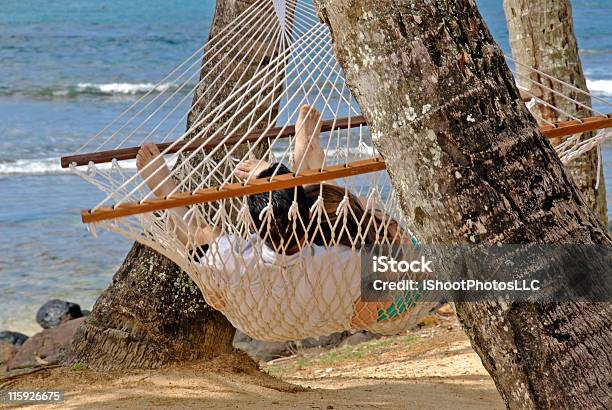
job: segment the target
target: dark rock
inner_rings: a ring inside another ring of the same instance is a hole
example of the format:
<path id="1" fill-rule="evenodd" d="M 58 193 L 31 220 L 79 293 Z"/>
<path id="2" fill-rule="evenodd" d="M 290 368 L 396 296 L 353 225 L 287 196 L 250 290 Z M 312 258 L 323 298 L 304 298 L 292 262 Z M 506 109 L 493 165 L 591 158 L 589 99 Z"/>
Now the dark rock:
<path id="1" fill-rule="evenodd" d="M 367 342 L 376 339 L 380 338 L 380 336 L 376 334 L 369 332 L 360 332 L 352 335 L 342 341 L 341 346 L 352 346 Z"/>
<path id="2" fill-rule="evenodd" d="M 233 345 L 234 347 L 243 351 L 248 354 L 252 358 L 264 361 L 269 361 L 277 358 L 291 355 L 291 348 L 295 344 L 291 342 L 271 342 L 254 340 L 247 335 L 237 330 L 234 338 Z"/>
<path id="3" fill-rule="evenodd" d="M 47 329 L 29 338 L 17 352 L 17 354 L 6 364 L 9 371 L 20 368 L 33 367 L 44 364 L 55 364 L 59 362 L 63 354 L 70 345 L 77 330 L 85 318 L 73 320 L 69 320 L 55 328 Z"/>
<path id="4" fill-rule="evenodd" d="M 294 342 L 270 342 L 254 340 L 247 335 L 237 330 L 233 342 L 234 347 L 245 352 L 252 358 L 263 361 L 269 361 L 281 357 L 289 356 L 295 353 L 298 348 L 321 348 L 328 349 L 344 345 L 353 345 L 378 338 L 381 336 L 368 332 L 353 333 L 348 331 L 335 333 L 331 335 L 315 338 L 309 338 Z"/>
<path id="5" fill-rule="evenodd" d="M 0 342 L 6 342 L 15 346 L 18 347 L 22 346 L 29 337 L 19 332 L 5 331 L 1 331 L 0 334 Z"/>
<path id="6" fill-rule="evenodd" d="M 83 317 L 89 316 L 91 313 L 91 311 L 89 310 L 82 310 L 81 312 Z"/>
<path id="7" fill-rule="evenodd" d="M 80 306 L 76 304 L 56 299 L 57 300 L 52 300 L 44 304 L 38 311 L 36 315 L 36 320 L 39 325 L 45 329 L 53 328 L 58 326 L 63 322 L 83 317 Z"/>
<path id="8" fill-rule="evenodd" d="M 14 345 L 10 343 L 4 341 L 0 341 L 0 368 L 3 364 L 4 365 L 10 361 L 16 354 L 18 350 L 18 348 Z"/>
<path id="9" fill-rule="evenodd" d="M 319 347 L 328 348 L 335 347 L 341 344 L 343 340 L 351 336 L 352 332 L 347 331 L 342 332 L 334 333 L 328 336 L 324 336 L 316 338 L 308 338 L 301 341 L 301 346 L 305 348 L 312 348 Z"/>
<path id="10" fill-rule="evenodd" d="M 239 330 L 236 330 L 235 335 L 233 340 L 234 346 L 238 343 L 248 343 L 252 341 L 253 339 Z"/>

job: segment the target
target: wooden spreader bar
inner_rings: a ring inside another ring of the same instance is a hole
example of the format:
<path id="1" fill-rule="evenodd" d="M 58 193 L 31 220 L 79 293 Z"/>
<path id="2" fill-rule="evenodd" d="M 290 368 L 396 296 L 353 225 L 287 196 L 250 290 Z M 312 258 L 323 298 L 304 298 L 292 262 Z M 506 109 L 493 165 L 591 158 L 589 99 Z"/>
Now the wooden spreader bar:
<path id="1" fill-rule="evenodd" d="M 555 126 L 547 125 L 541 127 L 542 134 L 548 138 L 557 138 L 590 131 L 612 127 L 612 114 L 608 114 L 607 117 L 599 116 L 586 118 L 579 122 L 574 120 L 556 123 Z M 135 159 L 140 147 L 130 147 L 128 148 L 67 156 L 61 158 L 61 168 L 67 168 L 73 163 L 79 166 L 86 165 L 92 162 L 97 164 L 110 162 L 114 159 L 121 160 Z M 254 142 L 264 135 L 265 137 L 274 138 L 280 135 L 280 139 L 295 135 L 295 125 L 270 129 L 265 135 L 261 132 L 254 132 L 247 134 L 236 134 L 224 141 L 222 136 L 215 137 L 205 144 L 203 148 L 214 148 L 223 142 L 224 145 L 232 145 L 244 138 L 243 142 Z M 367 125 L 365 117 L 360 116 L 349 118 L 342 118 L 335 120 L 327 120 L 322 122 L 322 133 L 340 129 L 354 128 Z M 167 153 L 175 153 L 182 149 L 185 152 L 194 151 L 207 141 L 203 138 L 197 138 L 187 141 L 176 143 Z M 170 147 L 173 143 L 161 143 L 156 145 L 161 152 Z"/>
<path id="2" fill-rule="evenodd" d="M 233 135 L 225 141 L 223 135 L 212 138 L 210 141 L 206 142 L 207 138 L 197 138 L 187 141 L 178 142 L 167 151 L 168 154 L 175 153 L 181 150 L 185 152 L 196 150 L 202 146 L 205 148 L 213 148 L 221 144 L 226 145 L 231 145 L 235 144 L 243 138 L 242 143 L 257 141 L 260 137 L 271 138 L 279 137 L 285 138 L 295 135 L 296 130 L 294 125 L 289 126 L 273 128 L 265 133 L 257 131 L 246 134 L 242 133 Z M 68 168 L 73 162 L 78 166 L 90 164 L 88 162 L 99 163 L 106 163 L 110 162 L 114 159 L 121 160 L 135 159 L 140 147 L 130 147 L 127 148 L 74 155 L 61 158 L 61 164 L 62 168 Z M 341 118 L 334 120 L 326 120 L 322 122 L 321 128 L 321 132 L 327 132 L 340 129 L 354 128 L 368 125 L 364 116 L 356 116 L 349 118 Z M 158 149 L 162 152 L 171 146 L 173 142 L 156 144 Z"/>
<path id="3" fill-rule="evenodd" d="M 581 119 L 581 122 L 574 120 L 555 123 L 554 127 L 550 125 L 545 125 L 541 127 L 542 133 L 548 138 L 556 138 L 563 137 L 580 133 L 609 128 L 612 127 L 612 114 L 609 114 L 605 117 L 601 116 L 591 117 Z"/>
<path id="4" fill-rule="evenodd" d="M 222 188 L 214 187 L 198 190 L 191 193 L 181 192 L 164 199 L 154 199 L 117 205 L 112 207 L 101 207 L 94 211 L 88 210 L 82 211 L 82 223 L 90 223 L 145 213 L 225 199 L 245 196 L 308 184 L 313 184 L 326 181 L 379 171 L 386 169 L 386 165 L 381 156 L 377 158 L 353 162 L 349 164 L 330 166 L 322 171 L 316 170 L 304 171 L 298 175 L 286 174 L 270 178 L 254 179 L 246 186 L 240 183 L 226 185 Z"/>

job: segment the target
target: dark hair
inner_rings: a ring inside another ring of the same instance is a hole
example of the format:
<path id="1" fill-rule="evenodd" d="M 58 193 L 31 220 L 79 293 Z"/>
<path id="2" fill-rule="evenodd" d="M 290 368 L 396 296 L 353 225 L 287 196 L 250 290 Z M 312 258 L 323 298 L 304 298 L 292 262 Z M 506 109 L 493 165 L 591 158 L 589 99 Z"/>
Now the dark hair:
<path id="1" fill-rule="evenodd" d="M 265 240 L 267 244 L 275 249 L 282 249 L 286 250 L 295 247 L 305 235 L 305 226 L 308 226 L 309 218 L 309 210 L 308 203 L 304 189 L 301 185 L 294 188 L 279 190 L 252 195 L 248 197 L 248 204 L 251 217 L 261 238 Z M 275 175 L 288 174 L 292 172 L 282 164 L 274 164 L 259 174 L 257 178 L 266 178 Z M 289 211 L 295 196 L 298 206 L 298 211 L 302 221 L 296 221 L 295 232 L 293 221 L 289 220 Z M 265 207 L 270 203 L 270 196 L 272 201 L 271 203 L 273 216 L 269 224 L 259 219 L 260 214 Z"/>
<path id="2" fill-rule="evenodd" d="M 367 214 L 357 197 L 343 188 L 335 185 L 325 184 L 321 185 L 313 185 L 307 186 L 305 190 L 306 196 L 312 204 L 320 194 L 322 196 L 326 215 L 322 218 L 321 222 L 314 233 L 312 239 L 315 244 L 321 246 L 328 246 L 332 243 L 342 244 L 351 248 L 353 241 L 357 241 L 356 246 L 360 248 L 359 237 L 361 235 L 365 244 L 373 244 L 376 239 L 376 233 L 372 225 L 366 230 L 367 219 Z M 346 194 L 348 196 L 349 204 L 351 211 L 346 216 L 346 220 L 338 224 L 336 210 Z"/>
<path id="3" fill-rule="evenodd" d="M 320 246 L 327 246 L 332 243 L 340 244 L 351 247 L 354 241 L 356 247 L 360 248 L 362 243 L 366 245 L 371 245 L 377 242 L 401 243 L 409 241 L 396 220 L 386 215 L 381 211 L 366 210 L 358 197 L 339 186 L 328 184 L 312 185 L 305 187 L 306 196 L 311 204 L 316 200 L 320 194 L 323 198 L 326 216 L 321 221 L 312 235 L 312 242 Z M 347 220 L 337 224 L 336 210 L 346 194 L 348 197 L 351 210 L 347 215 Z"/>

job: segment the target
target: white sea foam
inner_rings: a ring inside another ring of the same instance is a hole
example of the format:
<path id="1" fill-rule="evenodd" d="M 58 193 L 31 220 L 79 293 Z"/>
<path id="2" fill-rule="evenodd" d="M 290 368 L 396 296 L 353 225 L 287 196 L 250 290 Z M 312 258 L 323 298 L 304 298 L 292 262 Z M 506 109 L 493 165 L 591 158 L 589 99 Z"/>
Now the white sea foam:
<path id="1" fill-rule="evenodd" d="M 587 86 L 590 92 L 601 96 L 612 97 L 612 80 L 587 80 Z"/>
<path id="2" fill-rule="evenodd" d="M 150 83 L 99 83 L 101 84 L 93 83 L 79 83 L 77 86 L 77 90 L 81 92 L 90 92 L 113 95 L 118 94 L 130 95 L 137 94 L 146 93 L 150 91 L 163 92 L 176 86 L 172 83 L 164 83 L 157 85 Z"/>
<path id="3" fill-rule="evenodd" d="M 63 172 L 60 165 L 58 158 L 44 158 L 42 159 L 21 159 L 10 161 L 4 161 L 0 162 L 0 175 L 34 175 L 55 174 Z"/>
<path id="4" fill-rule="evenodd" d="M 70 172 L 70 170 L 61 168 L 60 159 L 56 157 L 52 157 L 50 158 L 28 159 L 21 159 L 5 161 L 0 161 L 0 176 L 34 175 L 56 175 Z M 120 166 L 125 169 L 135 169 L 135 160 L 130 160 L 128 161 L 121 161 Z M 106 163 L 104 164 L 97 164 L 95 168 L 102 169 L 108 169 L 113 165 L 110 163 Z"/>

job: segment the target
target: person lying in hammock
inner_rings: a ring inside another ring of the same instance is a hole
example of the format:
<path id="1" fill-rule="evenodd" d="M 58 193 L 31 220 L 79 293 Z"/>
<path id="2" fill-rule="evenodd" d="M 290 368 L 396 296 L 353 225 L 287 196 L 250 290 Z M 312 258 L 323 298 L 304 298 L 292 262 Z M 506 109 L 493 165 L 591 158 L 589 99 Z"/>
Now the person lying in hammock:
<path id="1" fill-rule="evenodd" d="M 375 244 L 383 235 L 406 241 L 396 222 L 387 220 L 389 229 L 379 229 L 385 216 L 364 210 L 363 201 L 349 193 L 349 213 L 345 221 L 338 221 L 336 211 L 346 192 L 344 188 L 329 184 L 312 186 L 302 186 L 249 196 L 247 200 L 252 221 L 258 234 L 253 234 L 249 239 L 223 234 L 221 230 L 206 226 L 195 227 L 185 221 L 190 208 L 176 208 L 172 210 L 178 225 L 177 236 L 185 245 L 194 247 L 209 245 L 196 274 L 190 274 L 211 305 L 224 313 L 232 323 L 250 336 L 263 340 L 299 339 L 304 337 L 325 335 L 352 328 L 385 333 L 385 326 L 400 316 L 395 302 L 362 302 L 361 297 L 361 262 L 359 253 L 353 251 L 355 239 L 361 234 L 366 243 Z M 303 169 L 321 169 L 325 155 L 320 147 L 320 114 L 311 106 L 302 106 L 297 123 L 293 163 Z M 168 176 L 170 172 L 155 144 L 145 144 L 137 155 L 137 166 L 141 176 L 158 197 L 165 197 L 177 187 L 176 183 Z M 292 172 L 282 164 L 271 165 L 260 160 L 248 160 L 238 165 L 235 171 L 237 178 L 263 178 Z M 327 216 L 319 223 L 310 223 L 310 206 L 320 193 L 323 197 Z M 273 326 L 274 321 L 282 324 L 295 323 L 292 328 L 279 329 Z M 251 320 L 244 321 L 244 309 L 252 310 Z M 279 315 L 290 315 L 293 320 L 274 320 Z M 293 212 L 298 221 L 289 217 L 295 203 L 298 207 Z M 273 217 L 265 217 L 266 209 Z M 405 305 L 401 313 L 408 313 Z M 204 281 L 201 275 L 209 275 Z"/>
<path id="2" fill-rule="evenodd" d="M 356 238 L 363 236 L 364 244 L 368 245 L 384 242 L 385 238 L 389 243 L 402 244 L 415 244 L 413 238 L 401 230 L 397 221 L 378 210 L 373 212 L 365 210 L 367 199 L 358 197 L 343 187 L 329 183 L 303 185 L 308 204 L 313 204 L 321 195 L 327 218 L 319 228 L 323 233 L 315 233 L 314 243 L 323 247 L 335 242 L 350 247 L 359 242 Z M 301 108 L 296 126 L 297 130 L 292 160 L 294 168 L 299 172 L 305 170 L 322 169 L 325 164 L 325 155 L 320 142 L 321 115 L 315 108 L 305 104 Z M 278 164 L 271 164 L 261 159 L 250 159 L 239 163 L 234 173 L 240 180 L 246 181 L 256 178 L 260 178 L 291 173 L 285 166 Z M 346 195 L 351 211 L 346 223 L 347 229 L 341 230 L 341 224 L 337 222 L 337 210 Z M 335 226 L 338 228 L 334 235 L 331 228 Z M 266 193 L 260 195 L 270 196 Z"/>

